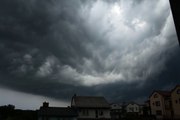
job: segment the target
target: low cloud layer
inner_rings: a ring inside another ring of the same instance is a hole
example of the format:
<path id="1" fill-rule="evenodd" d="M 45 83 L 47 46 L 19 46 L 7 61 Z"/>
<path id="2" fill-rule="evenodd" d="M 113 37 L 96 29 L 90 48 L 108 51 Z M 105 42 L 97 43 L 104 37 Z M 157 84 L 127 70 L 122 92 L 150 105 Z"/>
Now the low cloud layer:
<path id="1" fill-rule="evenodd" d="M 160 81 L 160 86 L 165 86 L 168 84 L 160 79 L 171 65 L 167 65 L 175 56 L 179 55 L 177 38 L 168 0 L 150 0 L 139 0 L 135 1 L 131 0 L 117 0 L 109 1 L 105 0 L 93 1 L 74 0 L 61 1 L 55 0 L 49 1 L 45 0 L 31 0 L 27 1 L 19 0 L 14 1 L 8 0 L 2 0 L 0 3 L 1 18 L 0 16 L 0 53 L 1 57 L 0 64 L 0 84 L 17 90 L 63 99 L 67 99 L 75 93 L 94 95 L 105 95 L 107 90 L 114 93 L 106 96 L 110 99 L 118 100 L 126 98 L 120 90 L 125 91 L 126 87 L 134 85 L 128 93 L 135 89 L 139 92 L 146 87 L 148 90 L 152 89 L 154 80 Z M 143 93 L 138 96 L 143 98 L 146 96 Z M 176 76 L 172 85 L 177 83 Z M 122 96 L 117 98 L 113 96 Z M 138 99 L 137 96 L 132 99 Z M 117 92 L 113 92 L 115 88 Z M 110 89 L 113 85 L 114 88 Z"/>
<path id="2" fill-rule="evenodd" d="M 71 103 L 67 102 L 61 101 L 50 98 L 34 95 L 21 92 L 17 92 L 12 90 L 10 90 L 6 88 L 0 88 L 0 92 L 1 96 L 0 105 L 7 105 L 12 104 L 10 105 L 15 105 L 15 108 L 18 109 L 25 109 L 23 110 L 30 109 L 35 109 L 33 110 L 39 109 L 42 105 L 44 101 L 48 101 L 50 106 L 60 106 L 65 107 L 69 105 Z"/>

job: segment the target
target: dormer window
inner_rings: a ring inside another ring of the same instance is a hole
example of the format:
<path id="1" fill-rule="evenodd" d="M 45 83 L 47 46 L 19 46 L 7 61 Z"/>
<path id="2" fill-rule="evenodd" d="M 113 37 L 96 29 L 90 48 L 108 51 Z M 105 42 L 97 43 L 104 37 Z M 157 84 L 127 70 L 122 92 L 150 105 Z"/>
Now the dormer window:
<path id="1" fill-rule="evenodd" d="M 154 102 L 152 103 L 153 105 L 154 107 Z"/>

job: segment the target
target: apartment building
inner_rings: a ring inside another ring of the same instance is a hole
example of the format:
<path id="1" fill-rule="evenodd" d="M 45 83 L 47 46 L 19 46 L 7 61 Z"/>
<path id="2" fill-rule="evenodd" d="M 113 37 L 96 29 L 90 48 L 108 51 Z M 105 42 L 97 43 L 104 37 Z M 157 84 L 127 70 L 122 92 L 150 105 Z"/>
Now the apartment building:
<path id="1" fill-rule="evenodd" d="M 163 91 L 157 90 L 159 91 L 155 91 L 151 94 L 150 99 L 151 114 L 155 116 L 156 116 L 157 119 L 164 119 L 164 118 L 168 119 L 172 118 L 171 100 L 171 92 L 167 91 Z"/>
<path id="2" fill-rule="evenodd" d="M 173 118 L 176 119 L 180 119 L 180 85 L 177 85 L 173 90 L 172 88 L 171 95 L 172 108 L 173 114 Z"/>

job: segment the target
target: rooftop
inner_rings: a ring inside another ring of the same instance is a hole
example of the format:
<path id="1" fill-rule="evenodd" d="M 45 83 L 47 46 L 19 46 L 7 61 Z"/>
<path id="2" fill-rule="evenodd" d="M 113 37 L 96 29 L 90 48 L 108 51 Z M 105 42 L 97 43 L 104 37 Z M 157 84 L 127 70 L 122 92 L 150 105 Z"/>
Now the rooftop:
<path id="1" fill-rule="evenodd" d="M 104 97 L 101 97 L 97 96 L 99 97 L 93 96 L 74 96 L 73 98 L 75 105 L 74 107 L 78 107 L 89 108 L 110 108 L 110 105 L 109 104 Z"/>

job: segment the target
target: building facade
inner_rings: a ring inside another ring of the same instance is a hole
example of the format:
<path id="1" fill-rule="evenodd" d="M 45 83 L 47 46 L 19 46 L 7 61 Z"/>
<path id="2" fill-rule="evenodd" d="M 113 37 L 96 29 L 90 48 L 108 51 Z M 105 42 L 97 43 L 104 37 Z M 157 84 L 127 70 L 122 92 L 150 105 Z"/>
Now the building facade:
<path id="1" fill-rule="evenodd" d="M 150 101 L 151 113 L 152 115 L 156 116 L 157 119 L 165 119 L 163 118 L 171 119 L 172 117 L 171 99 L 170 95 L 172 94 L 168 91 L 154 91 L 150 97 Z"/>
<path id="2" fill-rule="evenodd" d="M 104 97 L 85 96 L 78 96 L 74 95 L 72 98 L 71 103 L 71 107 L 76 109 L 78 114 L 78 119 L 81 120 L 81 119 L 86 120 L 95 120 L 99 119 L 108 120 L 111 118 L 110 115 L 110 106 Z"/>
<path id="3" fill-rule="evenodd" d="M 143 110 L 143 115 L 146 116 L 150 116 L 151 114 L 150 100 L 149 100 L 145 101 L 145 102 Z"/>
<path id="4" fill-rule="evenodd" d="M 113 120 L 117 120 L 122 118 L 122 111 L 123 113 L 122 108 L 122 104 L 113 103 L 112 105 L 111 103 L 111 110 L 110 115 L 111 113 L 111 119 Z"/>
<path id="5" fill-rule="evenodd" d="M 180 119 L 180 85 L 177 85 L 171 92 L 171 98 L 172 104 L 173 118 L 176 119 Z"/>
<path id="6" fill-rule="evenodd" d="M 135 113 L 139 114 L 140 110 L 140 106 L 138 104 L 131 102 L 133 103 L 128 103 L 126 107 L 127 114 L 128 113 Z"/>

